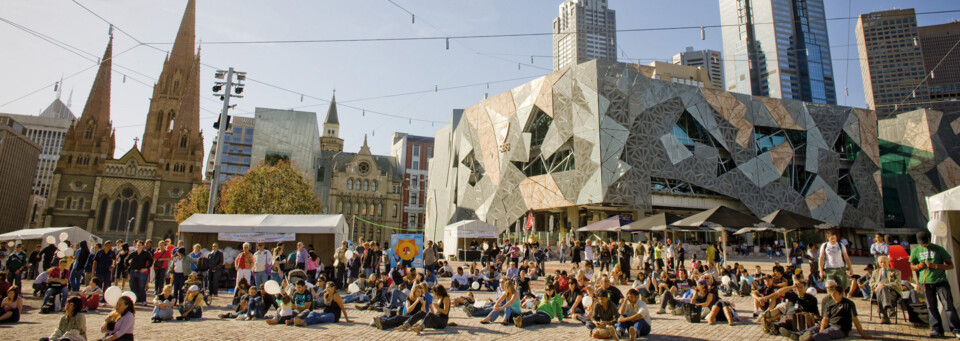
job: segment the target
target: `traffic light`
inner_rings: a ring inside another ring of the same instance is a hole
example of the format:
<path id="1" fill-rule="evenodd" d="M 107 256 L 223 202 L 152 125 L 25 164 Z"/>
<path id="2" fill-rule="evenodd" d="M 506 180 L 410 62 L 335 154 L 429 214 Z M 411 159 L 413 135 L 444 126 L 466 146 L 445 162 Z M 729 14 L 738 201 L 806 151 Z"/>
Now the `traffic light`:
<path id="1" fill-rule="evenodd" d="M 219 129 L 220 127 L 220 119 L 219 119 L 213 124 L 213 128 L 215 129 Z M 227 128 L 229 128 L 231 120 L 231 116 L 229 115 L 227 115 Z"/>

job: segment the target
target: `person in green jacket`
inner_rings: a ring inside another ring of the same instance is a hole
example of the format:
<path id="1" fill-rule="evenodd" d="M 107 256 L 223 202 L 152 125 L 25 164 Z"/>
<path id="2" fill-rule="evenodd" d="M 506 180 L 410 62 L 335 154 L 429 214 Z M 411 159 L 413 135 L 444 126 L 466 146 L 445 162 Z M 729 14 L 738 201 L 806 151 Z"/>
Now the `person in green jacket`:
<path id="1" fill-rule="evenodd" d="M 951 331 L 955 336 L 960 337 L 960 324 L 945 271 L 954 269 L 954 265 L 948 252 L 941 246 L 931 243 L 931 237 L 929 232 L 923 231 L 916 234 L 919 245 L 912 249 L 909 260 L 912 270 L 919 272 L 918 282 L 923 286 L 928 310 L 931 330 L 930 337 L 935 338 L 944 337 L 944 329 L 937 300 L 944 305 L 945 315 Z"/>
<path id="2" fill-rule="evenodd" d="M 525 326 L 543 324 L 549 324 L 553 317 L 557 318 L 558 322 L 563 323 L 563 313 L 562 308 L 564 301 L 562 296 L 556 293 L 555 285 L 551 283 L 547 287 L 543 299 L 538 307 L 537 311 L 533 314 L 525 316 L 517 316 L 513 317 L 513 321 L 516 326 L 521 328 Z"/>

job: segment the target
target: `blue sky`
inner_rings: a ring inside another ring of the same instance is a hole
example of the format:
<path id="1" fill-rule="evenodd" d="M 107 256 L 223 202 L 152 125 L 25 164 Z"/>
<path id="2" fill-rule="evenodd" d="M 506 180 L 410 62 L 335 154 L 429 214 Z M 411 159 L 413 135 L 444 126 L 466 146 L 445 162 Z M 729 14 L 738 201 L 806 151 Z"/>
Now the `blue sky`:
<path id="1" fill-rule="evenodd" d="M 389 153 L 390 135 L 395 131 L 431 136 L 443 124 L 377 116 L 372 111 L 447 123 L 453 108 L 465 108 L 481 100 L 485 93 L 498 94 L 551 71 L 551 36 L 452 40 L 448 51 L 442 40 L 412 41 L 236 45 L 202 44 L 202 61 L 210 65 L 247 71 L 250 78 L 288 89 L 293 93 L 249 81 L 233 114 L 252 117 L 255 107 L 316 111 L 321 121 L 334 88 L 339 102 L 372 112 L 339 106 L 341 133 L 347 151 L 357 151 L 367 133 L 373 153 Z M 306 1 L 198 0 L 197 37 L 199 42 L 267 40 L 421 37 L 550 32 L 552 20 L 557 16 L 559 0 L 425 1 L 393 0 L 416 16 L 416 23 L 411 23 L 411 15 L 386 0 Z M 101 56 L 107 40 L 108 25 L 73 2 L 61 0 L 0 1 L 0 17 L 76 47 L 86 59 L 0 21 L 0 112 L 36 115 L 56 97 L 52 83 L 93 65 L 89 59 Z M 165 53 L 142 45 L 116 30 L 111 119 L 117 130 L 117 158 L 132 146 L 134 137 L 141 136 L 154 80 L 160 72 Z M 174 38 L 187 0 L 150 1 L 76 0 L 144 43 L 170 43 Z M 707 0 L 642 1 L 610 0 L 610 7 L 617 11 L 618 29 L 711 25 L 720 24 L 718 1 Z M 618 39 L 624 60 L 665 60 L 686 48 L 723 50 L 719 29 L 710 29 L 702 41 L 698 30 L 619 33 Z M 864 100 L 854 30 L 856 19 L 828 21 L 839 104 L 864 107 Z M 861 13 L 894 8 L 914 8 L 919 12 L 960 9 L 956 1 L 825 0 L 828 18 L 854 17 Z M 213 69 L 204 67 L 201 76 L 201 122 L 208 150 L 215 132 L 211 127 L 221 103 L 211 95 Z M 64 81 L 64 101 L 72 90 L 72 109 L 79 117 L 95 73 L 94 67 Z M 960 13 L 919 15 L 919 25 L 941 24 L 960 17 Z M 473 84 L 482 85 L 402 96 L 362 100 L 366 98 Z M 172 45 L 151 45 L 166 51 Z"/>

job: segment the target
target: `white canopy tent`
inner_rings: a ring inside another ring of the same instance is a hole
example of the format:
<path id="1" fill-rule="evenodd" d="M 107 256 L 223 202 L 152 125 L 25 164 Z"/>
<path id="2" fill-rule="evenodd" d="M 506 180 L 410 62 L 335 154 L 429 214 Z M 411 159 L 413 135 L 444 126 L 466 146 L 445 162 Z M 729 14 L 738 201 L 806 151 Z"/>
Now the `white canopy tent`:
<path id="1" fill-rule="evenodd" d="M 334 247 L 347 238 L 349 228 L 343 214 L 327 215 L 288 215 L 266 214 L 196 214 L 179 224 L 179 231 L 183 236 L 186 245 L 199 243 L 206 248 L 215 241 L 240 242 L 255 242 L 260 241 L 270 243 L 282 241 L 302 242 L 306 245 L 313 244 L 316 251 L 322 260 L 332 260 Z M 295 245 L 285 246 L 285 252 L 295 251 Z"/>
<path id="2" fill-rule="evenodd" d="M 932 237 L 932 242 L 945 248 L 950 254 L 956 265 L 957 263 L 957 258 L 960 253 L 960 244 L 957 240 L 960 236 L 960 186 L 958 186 L 928 197 L 926 199 L 929 220 L 928 229 Z M 957 287 L 960 282 L 960 273 L 955 269 L 947 271 L 947 275 L 952 291 L 953 297 L 960 297 L 960 288 Z"/>
<path id="3" fill-rule="evenodd" d="M 49 244 L 46 240 L 48 236 L 52 236 L 55 241 L 54 246 L 62 241 L 59 236 L 63 233 L 67 233 L 67 239 L 74 245 L 84 240 L 88 241 L 92 240 L 97 243 L 101 243 L 102 239 L 79 227 L 45 227 L 47 228 L 24 229 L 10 232 L 0 235 L 0 241 L 13 241 L 24 244 L 25 250 L 32 251 L 32 247 L 35 245 L 45 246 Z"/>
<path id="4" fill-rule="evenodd" d="M 443 227 L 444 254 L 448 259 L 452 256 L 456 256 L 458 249 L 464 248 L 470 243 L 466 240 L 477 239 L 497 239 L 498 227 L 481 220 L 465 220 Z M 459 241 L 464 240 L 463 247 Z"/>

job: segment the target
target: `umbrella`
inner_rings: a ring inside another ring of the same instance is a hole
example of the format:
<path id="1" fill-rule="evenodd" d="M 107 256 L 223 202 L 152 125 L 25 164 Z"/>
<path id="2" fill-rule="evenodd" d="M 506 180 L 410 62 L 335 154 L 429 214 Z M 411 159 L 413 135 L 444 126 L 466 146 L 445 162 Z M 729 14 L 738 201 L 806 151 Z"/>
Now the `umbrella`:
<path id="1" fill-rule="evenodd" d="M 751 227 L 762 222 L 762 221 L 752 215 L 746 214 L 725 206 L 721 205 L 693 215 L 673 223 L 672 225 L 681 228 L 701 228 L 705 227 L 721 231 L 723 244 L 722 246 L 723 260 L 728 259 L 726 252 L 728 228 L 735 227 Z"/>
<path id="2" fill-rule="evenodd" d="M 764 232 L 768 231 L 777 232 L 785 232 L 785 230 L 777 228 L 767 227 L 747 227 L 738 230 L 732 234 L 738 235 L 747 234 L 745 233 Z"/>
<path id="3" fill-rule="evenodd" d="M 621 228 L 628 224 L 634 221 L 629 219 L 624 218 L 619 215 L 616 215 L 611 217 L 577 229 L 578 232 L 617 232 L 621 230 Z"/>
<path id="4" fill-rule="evenodd" d="M 806 229 L 815 229 L 819 225 L 824 224 L 822 221 L 786 210 L 780 209 L 762 218 L 762 220 L 777 227 L 784 228 L 784 242 L 787 242 L 787 229 L 793 230 Z M 785 250 L 791 250 L 788 245 L 784 245 Z M 789 264 L 789 252 L 785 252 L 787 255 L 787 261 Z"/>
<path id="5" fill-rule="evenodd" d="M 620 228 L 624 231 L 629 231 L 634 233 L 647 232 L 660 232 L 669 229 L 669 225 L 681 219 L 680 216 L 668 213 L 659 213 L 641 219 L 628 224 Z"/>

